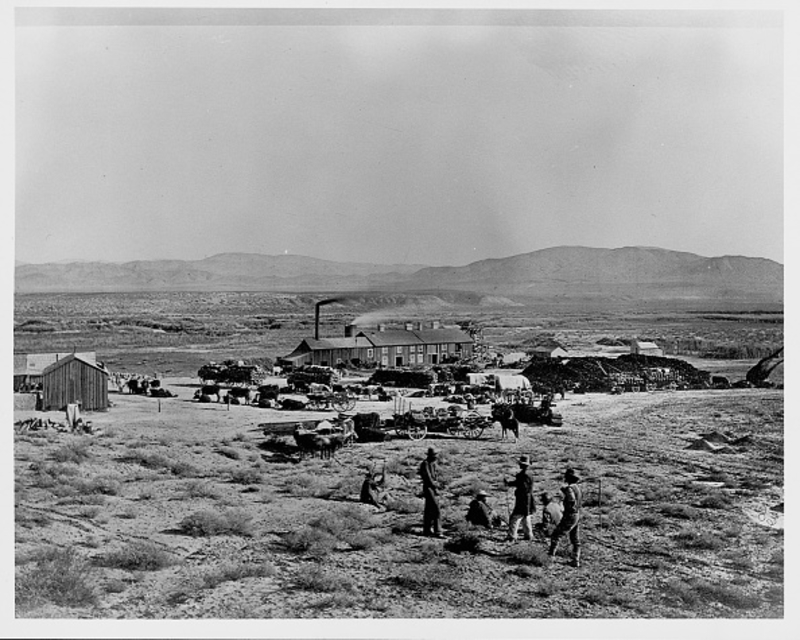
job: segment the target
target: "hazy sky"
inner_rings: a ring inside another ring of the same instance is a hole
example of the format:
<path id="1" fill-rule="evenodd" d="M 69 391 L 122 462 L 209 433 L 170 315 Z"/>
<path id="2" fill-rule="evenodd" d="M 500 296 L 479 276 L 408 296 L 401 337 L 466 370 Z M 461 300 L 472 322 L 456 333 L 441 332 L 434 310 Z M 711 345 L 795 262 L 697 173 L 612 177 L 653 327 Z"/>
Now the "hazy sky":
<path id="1" fill-rule="evenodd" d="M 651 245 L 708 255 L 737 254 L 783 260 L 783 36 L 780 13 L 488 12 L 338 12 L 114 12 L 90 11 L 77 14 L 38 12 L 16 15 L 16 260 L 28 262 L 67 260 L 197 259 L 222 252 L 293 253 L 335 260 L 458 265 L 560 245 L 608 247 Z"/>

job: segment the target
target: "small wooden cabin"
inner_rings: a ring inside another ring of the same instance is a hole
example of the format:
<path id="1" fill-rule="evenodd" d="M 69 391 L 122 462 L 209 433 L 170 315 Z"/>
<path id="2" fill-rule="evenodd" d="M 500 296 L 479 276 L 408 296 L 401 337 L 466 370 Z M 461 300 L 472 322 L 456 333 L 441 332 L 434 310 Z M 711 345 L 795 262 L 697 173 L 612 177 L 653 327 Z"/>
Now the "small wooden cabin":
<path id="1" fill-rule="evenodd" d="M 77 354 L 70 354 L 44 369 L 42 376 L 43 410 L 63 410 L 67 404 L 79 403 L 82 410 L 89 411 L 107 410 L 108 406 L 108 372 L 105 367 L 82 357 Z"/>

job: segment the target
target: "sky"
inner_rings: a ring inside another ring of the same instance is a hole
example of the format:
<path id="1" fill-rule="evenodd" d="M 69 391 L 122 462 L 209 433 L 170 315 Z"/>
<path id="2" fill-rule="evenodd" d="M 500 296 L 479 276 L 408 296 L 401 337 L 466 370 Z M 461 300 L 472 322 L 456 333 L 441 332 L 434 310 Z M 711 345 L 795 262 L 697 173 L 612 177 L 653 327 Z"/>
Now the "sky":
<path id="1" fill-rule="evenodd" d="M 784 180 L 783 31 L 779 12 L 388 11 L 172 11 L 26 10 L 17 13 L 15 36 L 15 260 L 34 263 L 77 260 L 199 259 L 223 252 L 305 255 L 339 261 L 460 265 L 563 245 L 602 247 L 656 246 L 708 256 L 742 255 L 783 261 Z"/>

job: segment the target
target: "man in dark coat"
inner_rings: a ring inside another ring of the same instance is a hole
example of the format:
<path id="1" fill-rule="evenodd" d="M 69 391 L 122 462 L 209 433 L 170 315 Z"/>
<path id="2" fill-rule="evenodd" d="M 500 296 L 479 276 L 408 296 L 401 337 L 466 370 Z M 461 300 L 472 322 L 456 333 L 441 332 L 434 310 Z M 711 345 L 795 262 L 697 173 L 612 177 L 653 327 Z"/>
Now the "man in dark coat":
<path id="1" fill-rule="evenodd" d="M 533 480 L 528 471 L 530 460 L 527 455 L 523 455 L 518 462 L 520 470 L 512 481 L 505 481 L 506 486 L 515 486 L 515 499 L 514 508 L 511 514 L 509 522 L 508 539 L 513 541 L 517 540 L 520 522 L 523 527 L 523 535 L 526 540 L 532 540 L 531 516 L 535 511 L 535 501 L 533 495 Z"/>
<path id="2" fill-rule="evenodd" d="M 470 502 L 466 518 L 469 523 L 475 526 L 480 526 L 489 529 L 493 528 L 494 513 L 486 501 L 488 495 L 484 490 L 479 490 L 474 499 Z"/>
<path id="3" fill-rule="evenodd" d="M 581 549 L 580 530 L 581 510 L 583 497 L 581 489 L 578 485 L 580 479 L 572 468 L 568 468 L 565 473 L 564 479 L 567 484 L 561 489 L 563 496 L 563 516 L 551 536 L 551 542 L 549 552 L 549 556 L 555 556 L 561 538 L 568 533 L 573 549 L 573 557 L 571 565 L 579 568 L 581 561 Z"/>
<path id="4" fill-rule="evenodd" d="M 422 480 L 423 488 L 423 496 L 425 500 L 423 518 L 423 535 L 427 536 L 444 537 L 441 531 L 441 514 L 438 502 L 438 474 L 436 466 L 437 454 L 433 448 L 429 448 L 427 452 L 426 460 L 421 463 L 419 470 L 419 474 Z"/>

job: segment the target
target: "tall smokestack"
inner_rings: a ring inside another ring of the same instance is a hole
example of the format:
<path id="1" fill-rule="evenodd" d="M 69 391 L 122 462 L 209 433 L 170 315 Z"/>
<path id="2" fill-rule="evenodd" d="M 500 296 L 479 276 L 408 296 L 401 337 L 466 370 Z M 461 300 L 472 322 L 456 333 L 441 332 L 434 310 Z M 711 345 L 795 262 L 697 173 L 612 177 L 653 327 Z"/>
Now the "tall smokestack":
<path id="1" fill-rule="evenodd" d="M 335 298 L 333 299 L 328 299 L 320 301 L 315 304 L 315 324 L 314 339 L 317 340 L 319 339 L 319 325 L 320 307 L 329 304 L 339 301 Z"/>

